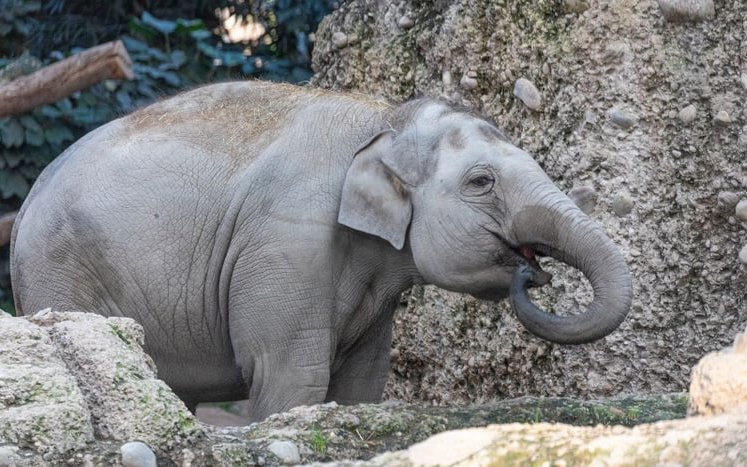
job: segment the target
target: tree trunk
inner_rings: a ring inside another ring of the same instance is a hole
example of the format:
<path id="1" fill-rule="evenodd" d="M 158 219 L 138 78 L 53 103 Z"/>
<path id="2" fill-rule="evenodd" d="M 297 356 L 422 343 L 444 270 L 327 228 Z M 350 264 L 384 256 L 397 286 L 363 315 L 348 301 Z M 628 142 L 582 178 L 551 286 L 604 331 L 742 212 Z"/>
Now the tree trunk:
<path id="1" fill-rule="evenodd" d="M 20 77 L 9 82 L 0 84 L 0 117 L 26 112 L 38 106 L 55 102 L 75 92 L 107 79 L 132 79 L 134 75 L 131 60 L 122 42 L 118 40 L 102 44 L 43 68 L 29 75 Z"/>

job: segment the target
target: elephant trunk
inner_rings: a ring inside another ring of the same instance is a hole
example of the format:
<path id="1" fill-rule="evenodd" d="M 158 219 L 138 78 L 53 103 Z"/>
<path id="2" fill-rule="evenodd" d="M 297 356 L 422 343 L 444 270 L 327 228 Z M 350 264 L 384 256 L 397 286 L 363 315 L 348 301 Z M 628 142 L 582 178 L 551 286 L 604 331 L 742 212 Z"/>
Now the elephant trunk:
<path id="1" fill-rule="evenodd" d="M 528 330 L 537 336 L 552 342 L 566 344 L 583 344 L 602 338 L 617 328 L 625 318 L 630 308 L 632 299 L 632 282 L 627 264 L 619 251 L 602 229 L 584 214 L 562 193 L 556 191 L 549 196 L 555 202 L 542 205 L 554 208 L 524 209 L 525 222 L 519 222 L 526 235 L 517 234 L 521 241 L 535 246 L 538 251 L 560 260 L 581 271 L 590 282 L 593 289 L 594 299 L 584 312 L 563 316 L 547 313 L 532 303 L 525 290 L 534 280 L 535 271 L 528 267 L 519 267 L 514 275 L 509 297 L 510 303 L 517 317 Z"/>

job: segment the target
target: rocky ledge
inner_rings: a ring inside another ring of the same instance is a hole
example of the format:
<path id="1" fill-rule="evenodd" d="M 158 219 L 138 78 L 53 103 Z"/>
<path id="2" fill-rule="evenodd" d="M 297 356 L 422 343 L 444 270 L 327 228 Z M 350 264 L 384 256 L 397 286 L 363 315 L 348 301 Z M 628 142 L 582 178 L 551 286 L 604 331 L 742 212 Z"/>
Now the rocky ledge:
<path id="1" fill-rule="evenodd" d="M 469 407 L 433 407 L 392 402 L 342 407 L 334 403 L 294 409 L 248 426 L 219 428 L 200 423 L 162 381 L 158 380 L 152 360 L 142 351 L 143 329 L 132 320 L 79 313 L 60 313 L 45 311 L 24 319 L 0 313 L 0 465 L 125 465 L 132 466 L 271 465 L 327 462 L 339 465 L 425 465 L 496 462 L 507 465 L 548 462 L 555 465 L 677 463 L 695 465 L 737 465 L 747 463 L 747 409 L 741 408 L 744 387 L 729 362 L 744 362 L 743 336 L 739 335 L 734 348 L 707 357 L 707 365 L 693 373 L 703 377 L 692 382 L 700 399 L 690 402 L 685 394 L 619 397 L 593 401 L 528 397 Z M 714 372 L 729 374 L 729 389 L 709 390 L 709 381 L 719 381 Z M 689 402 L 691 414 L 710 413 L 684 419 Z"/>

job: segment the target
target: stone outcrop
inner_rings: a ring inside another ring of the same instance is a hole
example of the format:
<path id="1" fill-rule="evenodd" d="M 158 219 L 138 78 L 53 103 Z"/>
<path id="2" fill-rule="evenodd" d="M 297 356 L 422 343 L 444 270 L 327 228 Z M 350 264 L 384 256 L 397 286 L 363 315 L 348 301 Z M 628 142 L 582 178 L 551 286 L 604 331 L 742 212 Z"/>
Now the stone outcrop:
<path id="1" fill-rule="evenodd" d="M 747 123 L 743 109 L 747 90 L 747 40 L 747 2 L 740 0 L 728 6 L 698 1 L 615 1 L 509 2 L 460 0 L 379 2 L 372 0 L 350 0 L 323 21 L 316 35 L 313 85 L 352 90 L 400 101 L 419 95 L 439 97 L 477 109 L 492 118 L 522 147 L 534 154 L 553 180 L 566 192 L 585 185 L 597 195 L 590 215 L 608 231 L 631 265 L 635 297 L 630 315 L 618 330 L 598 343 L 573 347 L 554 346 L 529 335 L 518 323 L 506 303 L 493 304 L 429 287 L 415 287 L 396 317 L 392 374 L 386 391 L 389 398 L 449 404 L 525 395 L 600 397 L 621 392 L 654 393 L 686 390 L 691 366 L 705 353 L 724 347 L 747 322 L 747 248 L 747 224 L 723 206 L 721 193 L 731 192 L 730 199 L 747 199 Z M 554 281 L 537 294 L 541 308 L 564 310 L 590 302 L 590 288 L 574 270 L 549 262 Z M 517 79 L 526 78 L 541 95 L 541 107 L 531 110 L 515 93 Z M 697 15 L 699 22 L 673 23 L 666 18 Z M 332 44 L 333 35 L 345 35 L 345 47 Z M 409 18 L 408 28 L 399 26 L 403 17 Z"/>
<path id="2" fill-rule="evenodd" d="M 342 406 L 332 403 L 308 407 L 299 407 L 247 426 L 218 428 L 198 423 L 164 383 L 156 378 L 151 359 L 142 351 L 142 328 L 127 318 L 106 318 L 93 314 L 44 312 L 28 318 L 0 317 L 0 465 L 156 465 L 201 466 L 286 465 L 327 461 L 339 465 L 434 465 L 448 460 L 450 465 L 469 465 L 489 459 L 505 465 L 556 463 L 571 465 L 639 465 L 643 464 L 740 465 L 747 462 L 747 409 L 736 398 L 723 406 L 724 415 L 685 418 L 687 395 L 621 396 L 604 400 L 578 401 L 569 399 L 527 397 L 467 407 L 443 407 L 395 402 Z M 736 340 L 739 350 L 744 346 L 744 336 Z"/>
<path id="3" fill-rule="evenodd" d="M 136 440 L 145 442 L 160 456 L 172 457 L 204 436 L 202 428 L 183 404 L 162 380 L 157 379 L 153 362 L 142 350 L 143 329 L 130 318 L 106 318 L 94 314 L 53 312 L 46 310 L 28 318 L 14 318 L 0 311 L 0 445 L 11 465 L 38 465 L 42 463 L 81 463 L 85 454 L 92 461 L 101 462 L 118 457 L 118 450 L 109 447 Z"/>
<path id="4" fill-rule="evenodd" d="M 737 335 L 732 346 L 723 350 L 710 353 L 701 359 L 697 365 L 693 368 L 689 392 L 690 398 L 688 414 L 693 415 L 712 415 L 721 414 L 747 404 L 747 331 Z"/>

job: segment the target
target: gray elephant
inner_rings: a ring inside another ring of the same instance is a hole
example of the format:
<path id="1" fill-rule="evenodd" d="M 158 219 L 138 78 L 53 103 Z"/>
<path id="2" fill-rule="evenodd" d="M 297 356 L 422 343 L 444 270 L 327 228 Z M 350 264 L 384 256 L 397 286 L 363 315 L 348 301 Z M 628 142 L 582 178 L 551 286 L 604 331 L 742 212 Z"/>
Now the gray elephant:
<path id="1" fill-rule="evenodd" d="M 420 99 L 397 106 L 362 96 L 260 82 L 238 82 L 207 86 L 167 99 L 99 128 L 75 143 L 42 173 L 22 207 L 12 235 L 12 277 L 17 311 L 27 313 L 48 307 L 62 311 L 79 310 L 135 318 L 146 329 L 146 348 L 157 364 L 159 374 L 192 409 L 197 402 L 249 399 L 254 420 L 295 406 L 333 400 L 345 403 L 379 400 L 388 374 L 393 314 L 401 293 L 414 284 L 430 284 L 488 299 L 510 298 L 517 316 L 530 331 L 553 342 L 576 344 L 601 338 L 621 324 L 631 304 L 631 280 L 626 262 L 606 234 L 555 187 L 531 156 L 510 143 L 488 120 L 435 100 Z M 579 269 L 590 279 L 596 297 L 584 313 L 564 316 L 545 313 L 528 301 L 526 287 L 548 283 L 549 275 L 541 270 L 534 254 L 551 255 Z"/>

